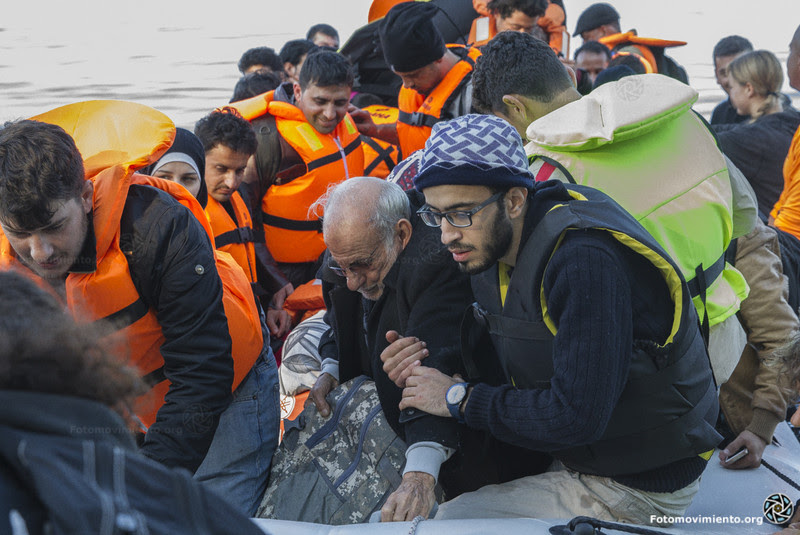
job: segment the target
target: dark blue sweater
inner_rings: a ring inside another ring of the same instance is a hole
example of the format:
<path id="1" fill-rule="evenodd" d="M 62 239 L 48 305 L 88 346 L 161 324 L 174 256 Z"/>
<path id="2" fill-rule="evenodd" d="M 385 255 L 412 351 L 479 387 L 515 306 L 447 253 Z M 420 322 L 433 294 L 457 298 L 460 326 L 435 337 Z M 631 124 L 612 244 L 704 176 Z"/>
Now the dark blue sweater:
<path id="1" fill-rule="evenodd" d="M 483 384 L 476 385 L 466 406 L 466 422 L 472 427 L 488 431 L 501 440 L 534 450 L 553 452 L 569 447 L 592 443 L 602 436 L 627 379 L 634 345 L 663 341 L 668 335 L 672 319 L 672 306 L 666 285 L 658 273 L 646 260 L 620 244 L 605 231 L 569 231 L 551 259 L 543 283 L 550 315 L 558 329 L 553 348 L 554 370 L 550 389 L 516 389 L 509 385 L 494 387 Z M 614 478 L 625 485 L 654 492 L 671 492 L 682 488 L 701 475 L 706 463 L 699 457 L 694 457 L 642 474 Z M 522 242 L 531 237 L 533 223 L 541 217 L 529 205 Z"/>

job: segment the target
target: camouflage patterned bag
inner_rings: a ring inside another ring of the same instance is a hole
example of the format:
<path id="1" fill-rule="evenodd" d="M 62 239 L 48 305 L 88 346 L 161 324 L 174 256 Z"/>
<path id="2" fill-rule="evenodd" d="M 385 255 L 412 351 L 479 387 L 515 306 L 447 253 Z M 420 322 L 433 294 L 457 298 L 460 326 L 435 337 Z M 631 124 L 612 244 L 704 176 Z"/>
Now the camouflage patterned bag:
<path id="1" fill-rule="evenodd" d="M 365 376 L 360 376 L 341 385 L 329 394 L 328 399 L 333 412 L 327 420 L 321 417 L 311 402 L 294 422 L 287 422 L 283 441 L 274 455 L 267 489 L 257 513 L 256 517 L 340 525 L 366 522 L 371 513 L 379 509 L 385 500 L 401 483 L 406 445 L 390 428 L 381 409 L 374 383 Z"/>

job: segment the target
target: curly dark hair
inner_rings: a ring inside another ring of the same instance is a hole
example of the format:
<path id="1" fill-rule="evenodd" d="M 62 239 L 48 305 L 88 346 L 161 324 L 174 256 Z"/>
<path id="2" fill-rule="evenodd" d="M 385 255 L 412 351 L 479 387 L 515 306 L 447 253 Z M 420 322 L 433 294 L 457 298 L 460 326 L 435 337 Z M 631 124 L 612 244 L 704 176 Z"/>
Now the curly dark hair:
<path id="1" fill-rule="evenodd" d="M 247 99 L 267 92 L 275 89 L 282 83 L 280 78 L 275 72 L 257 71 L 245 75 L 240 78 L 235 86 L 233 95 L 230 101 L 232 103 Z"/>
<path id="2" fill-rule="evenodd" d="M 520 11 L 531 18 L 540 17 L 544 15 L 548 5 L 548 0 L 492 0 L 487 4 L 487 8 L 494 14 L 499 14 L 502 19 L 508 18 L 516 11 Z"/>
<path id="3" fill-rule="evenodd" d="M 36 285 L 31 279 L 13 271 L 0 273 L 0 389 L 20 390 L 80 397 L 100 402 L 125 415 L 134 398 L 147 391 L 135 370 L 124 365 L 109 353 L 100 339 L 100 327 L 92 325 L 77 325 L 60 304 L 55 297 Z"/>
<path id="4" fill-rule="evenodd" d="M 249 49 L 242 55 L 238 63 L 238 69 L 243 75 L 252 65 L 262 65 L 270 69 L 272 72 L 279 73 L 283 72 L 283 63 L 279 55 L 270 47 L 263 46 Z"/>
<path id="5" fill-rule="evenodd" d="M 0 132 L 0 217 L 13 223 L 20 229 L 34 229 L 46 226 L 55 212 L 55 201 L 62 201 L 80 197 L 84 184 L 84 167 L 81 155 L 73 139 L 59 126 L 32 120 L 5 123 Z"/>
<path id="6" fill-rule="evenodd" d="M 215 110 L 198 121 L 195 126 L 195 135 L 201 140 L 206 154 L 217 145 L 223 145 L 234 151 L 251 155 L 255 153 L 257 146 L 257 142 L 255 134 L 250 123 L 232 109 L 226 108 L 221 110 Z"/>
<path id="7" fill-rule="evenodd" d="M 549 102 L 559 94 L 572 86 L 572 81 L 566 69 L 548 44 L 526 33 L 508 31 L 499 33 L 482 48 L 482 55 L 477 59 L 473 74 L 473 106 L 484 113 L 505 112 L 505 105 L 502 100 L 504 95 L 517 94 L 542 102 Z"/>
<path id="8" fill-rule="evenodd" d="M 290 63 L 296 66 L 300 61 L 302 57 L 318 47 L 312 42 L 306 39 L 297 39 L 289 41 L 284 44 L 279 53 L 280 58 L 283 63 Z"/>

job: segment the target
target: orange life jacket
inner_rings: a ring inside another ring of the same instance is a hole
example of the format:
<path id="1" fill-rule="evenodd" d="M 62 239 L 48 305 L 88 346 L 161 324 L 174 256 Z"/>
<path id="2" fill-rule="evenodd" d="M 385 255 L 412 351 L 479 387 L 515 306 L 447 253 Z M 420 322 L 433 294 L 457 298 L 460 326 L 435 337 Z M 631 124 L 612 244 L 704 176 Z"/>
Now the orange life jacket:
<path id="1" fill-rule="evenodd" d="M 246 119 L 251 121 L 268 113 L 275 117 L 277 129 L 281 136 L 301 157 L 308 170 L 305 174 L 284 184 L 272 184 L 262 199 L 261 204 L 266 244 L 275 261 L 289 263 L 314 262 L 326 248 L 322 236 L 321 213 L 309 214 L 310 206 L 327 191 L 328 187 L 351 177 L 364 175 L 364 159 L 360 135 L 351 117 L 347 113 L 331 134 L 320 134 L 306 120 L 301 110 L 292 104 L 274 100 L 274 90 L 231 105 Z"/>
<path id="2" fill-rule="evenodd" d="M 665 40 L 654 38 L 640 37 L 633 31 L 629 31 L 624 33 L 617 33 L 600 38 L 597 40 L 612 50 L 612 54 L 619 52 L 635 53 L 643 59 L 643 63 L 649 64 L 648 73 L 659 73 L 657 61 L 653 53 L 649 47 L 657 47 L 664 48 L 682 46 L 688 44 L 684 41 Z M 613 50 L 617 47 L 622 47 L 617 50 Z"/>
<path id="3" fill-rule="evenodd" d="M 257 282 L 255 257 L 253 224 L 248 208 L 237 190 L 231 197 L 230 201 L 235 217 L 235 221 L 222 204 L 209 196 L 205 209 L 205 213 L 211 226 L 215 248 L 231 255 L 236 262 L 242 269 L 251 284 Z"/>
<path id="4" fill-rule="evenodd" d="M 106 321 L 116 330 L 106 338 L 118 355 L 137 368 L 146 381 L 162 376 L 163 360 L 160 349 L 165 339 L 155 314 L 142 300 L 131 279 L 126 257 L 119 247 L 121 217 L 131 183 L 153 185 L 170 193 L 199 217 L 210 238 L 210 228 L 199 204 L 185 189 L 170 181 L 134 174 L 135 170 L 157 161 L 172 143 L 175 131 L 172 121 L 156 110 L 139 104 L 117 101 L 90 101 L 60 107 L 32 119 L 59 125 L 72 136 L 84 158 L 86 177 L 94 182 L 92 222 L 95 234 L 96 270 L 90 273 L 69 273 L 65 283 L 66 304 L 78 322 Z M 149 393 L 137 400 L 135 413 L 146 426 L 152 425 L 171 383 L 165 380 L 156 383 Z M 31 277 L 37 277 L 19 262 L 5 235 L 0 230 L 0 269 L 18 269 L 28 271 Z M 248 343 L 250 351 L 258 350 L 248 364 L 234 354 L 235 367 L 250 370 L 263 345 L 259 319 L 256 323 L 258 327 L 250 340 L 240 339 L 239 344 Z M 245 283 L 246 292 L 242 292 L 258 318 L 253 298 L 243 276 L 239 273 L 239 280 Z M 217 265 L 221 277 L 231 277 L 218 259 Z M 221 262 L 241 271 L 229 256 Z M 238 370 L 239 382 L 245 376 Z"/>
<path id="5" fill-rule="evenodd" d="M 402 153 L 406 156 L 417 150 L 424 148 L 425 143 L 430 136 L 433 125 L 449 118 L 441 116 L 458 95 L 471 74 L 476 60 L 481 54 L 477 48 L 467 48 L 467 55 L 453 66 L 441 81 L 427 97 L 412 89 L 402 87 L 398 96 L 399 115 L 397 125 L 397 133 Z M 462 45 L 447 45 L 449 49 L 464 48 Z"/>
<path id="6" fill-rule="evenodd" d="M 262 350 L 264 342 L 260 314 L 257 307 L 249 279 L 241 266 L 235 258 L 227 252 L 214 248 L 215 263 L 223 288 L 223 305 L 228 324 L 228 328 L 232 343 L 232 355 L 234 368 L 233 391 L 239 385 L 251 369 Z M 149 185 L 167 192 L 181 204 L 190 210 L 203 227 L 213 245 L 213 231 L 209 220 L 196 198 L 175 182 L 145 175 L 135 174 L 132 179 L 133 184 Z M 169 381 L 165 381 L 166 387 L 164 393 L 168 390 Z M 159 406 L 164 402 L 161 396 Z M 242 200 L 242 208 L 247 209 Z M 214 200 L 209 196 L 209 202 Z"/>
<path id="7" fill-rule="evenodd" d="M 309 214 L 310 206 L 328 191 L 328 187 L 351 177 L 363 175 L 364 161 L 360 134 L 348 113 L 331 134 L 320 134 L 306 120 L 301 110 L 295 106 L 286 102 L 272 101 L 267 111 L 276 118 L 276 127 L 283 138 L 299 155 L 306 164 L 307 173 L 285 184 L 270 186 L 262 200 L 262 208 L 266 245 L 277 262 L 296 263 L 315 261 L 326 248 L 322 237 L 321 213 Z"/>
<path id="8" fill-rule="evenodd" d="M 403 157 L 398 146 L 382 140 L 362 135 L 362 149 L 364 153 L 364 174 L 370 176 L 381 178 L 386 178 L 395 166 Z M 399 109 L 383 105 L 371 105 L 364 108 L 370 115 L 375 124 L 393 124 L 397 122 Z"/>
<path id="9" fill-rule="evenodd" d="M 800 127 L 795 133 L 783 167 L 784 183 L 784 188 L 770 215 L 775 221 L 776 227 L 795 236 L 800 240 Z"/>

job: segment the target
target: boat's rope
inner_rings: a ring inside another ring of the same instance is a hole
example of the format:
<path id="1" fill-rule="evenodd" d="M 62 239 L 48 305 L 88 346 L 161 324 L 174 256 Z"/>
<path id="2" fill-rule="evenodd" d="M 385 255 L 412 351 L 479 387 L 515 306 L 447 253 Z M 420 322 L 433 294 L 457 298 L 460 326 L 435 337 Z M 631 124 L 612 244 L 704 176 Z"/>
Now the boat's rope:
<path id="1" fill-rule="evenodd" d="M 769 463 L 766 460 L 762 459 L 761 464 L 774 473 L 774 474 L 797 490 L 800 490 L 800 485 L 799 485 L 777 469 Z"/>
<path id="2" fill-rule="evenodd" d="M 408 534 L 409 535 L 415 535 L 416 530 L 418 525 L 424 520 L 423 516 L 419 515 L 418 515 L 412 520 L 411 525 Z"/>
<path id="3" fill-rule="evenodd" d="M 599 520 L 595 518 L 586 516 L 579 516 L 572 519 L 567 526 L 571 531 L 575 532 L 577 526 L 581 524 L 587 524 L 595 528 L 606 528 L 628 533 L 632 533 L 642 535 L 668 535 L 664 532 L 636 526 Z"/>

